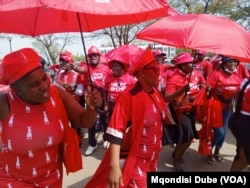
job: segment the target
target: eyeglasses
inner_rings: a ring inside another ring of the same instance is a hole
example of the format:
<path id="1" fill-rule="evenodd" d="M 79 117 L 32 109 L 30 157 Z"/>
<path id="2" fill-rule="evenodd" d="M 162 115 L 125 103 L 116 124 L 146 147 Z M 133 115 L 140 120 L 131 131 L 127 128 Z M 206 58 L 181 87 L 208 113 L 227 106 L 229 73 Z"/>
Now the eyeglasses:
<path id="1" fill-rule="evenodd" d="M 158 73 L 160 69 L 158 66 L 148 66 L 150 67 L 145 67 L 142 69 L 147 70 L 152 70 L 156 73 Z"/>

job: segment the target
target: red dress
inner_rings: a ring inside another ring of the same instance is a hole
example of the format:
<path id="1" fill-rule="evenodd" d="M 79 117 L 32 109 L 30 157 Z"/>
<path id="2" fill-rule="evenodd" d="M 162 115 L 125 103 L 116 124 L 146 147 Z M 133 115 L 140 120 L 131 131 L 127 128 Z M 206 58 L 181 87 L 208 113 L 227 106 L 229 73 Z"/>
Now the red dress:
<path id="1" fill-rule="evenodd" d="M 106 133 L 108 141 L 121 145 L 121 151 L 127 150 L 127 152 L 121 152 L 122 156 L 119 158 L 124 158 L 126 162 L 122 170 L 122 178 L 123 176 L 124 187 L 146 187 L 146 173 L 150 171 L 156 171 L 159 153 L 162 147 L 161 137 L 162 139 L 162 124 L 161 117 L 158 111 L 158 106 L 162 113 L 162 117 L 165 118 L 166 116 L 164 100 L 160 94 L 160 93 L 155 90 L 150 94 L 140 90 L 135 94 L 131 94 L 131 88 L 128 88 L 122 93 L 118 97 L 110 123 Z M 110 170 L 110 150 L 108 149 L 101 163 L 92 179 L 88 183 L 84 188 L 106 188 L 108 185 L 108 178 Z M 127 127 L 129 121 L 132 121 L 130 128 Z"/>
<path id="2" fill-rule="evenodd" d="M 4 147 L 0 153 L 0 187 L 23 187 L 27 188 L 36 186 L 43 187 L 57 188 L 62 187 L 62 177 L 63 175 L 61 158 L 59 152 L 59 145 L 62 141 L 64 134 L 63 116 L 65 116 L 57 106 L 59 98 L 55 91 L 58 89 L 54 86 L 51 86 L 50 94 L 51 96 L 49 101 L 43 104 L 35 105 L 30 105 L 22 102 L 13 90 L 9 91 L 7 95 L 10 107 L 10 112 L 7 118 L 1 121 L 0 120 L 1 135 Z"/>

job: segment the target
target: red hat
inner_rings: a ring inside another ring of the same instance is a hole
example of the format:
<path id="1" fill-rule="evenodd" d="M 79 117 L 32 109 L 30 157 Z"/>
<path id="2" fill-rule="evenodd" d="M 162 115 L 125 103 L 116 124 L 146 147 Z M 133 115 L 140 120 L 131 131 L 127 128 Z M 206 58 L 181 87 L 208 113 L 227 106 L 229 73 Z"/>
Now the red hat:
<path id="1" fill-rule="evenodd" d="M 174 58 L 176 61 L 176 65 L 187 63 L 193 62 L 194 58 L 192 57 L 190 53 L 187 52 L 183 52 L 181 53 L 174 57 L 176 58 Z"/>
<path id="2" fill-rule="evenodd" d="M 63 51 L 65 52 L 61 52 L 59 55 L 59 60 L 63 60 L 67 62 L 74 62 L 73 58 L 72 57 L 72 53 L 68 51 Z"/>
<path id="3" fill-rule="evenodd" d="M 99 50 L 96 46 L 91 46 L 88 50 L 88 55 L 87 53 L 88 57 L 90 54 L 97 54 L 101 55 L 100 51 Z"/>
<path id="4" fill-rule="evenodd" d="M 0 78 L 0 84 L 10 85 L 18 80 L 33 70 L 39 67 L 41 67 L 40 58 L 40 57 L 33 49 L 29 48 L 24 48 L 22 49 L 6 55 L 3 59 L 1 64 L 0 65 L 0 72 L 2 72 L 2 74 Z"/>
<path id="5" fill-rule="evenodd" d="M 204 55 L 205 56 L 206 55 L 206 51 L 200 50 L 198 50 L 197 53 L 198 54 Z"/>
<path id="6" fill-rule="evenodd" d="M 109 68 L 112 69 L 112 66 L 113 62 L 117 61 L 121 63 L 124 67 L 124 70 L 127 72 L 128 71 L 130 66 L 129 61 L 128 63 L 125 59 L 125 56 L 119 55 L 120 54 L 116 55 L 112 56 L 113 57 L 109 60 L 108 65 Z"/>
<path id="7" fill-rule="evenodd" d="M 147 65 L 154 61 L 156 61 L 156 60 L 153 54 L 151 49 L 149 48 L 145 49 L 147 50 L 142 50 L 138 51 L 138 55 L 134 62 L 132 64 L 130 68 L 129 73 L 130 74 L 135 76 L 136 73 L 141 69 Z"/>
<path id="8" fill-rule="evenodd" d="M 160 50 L 161 49 L 157 49 L 153 51 L 153 55 L 156 56 L 160 55 L 165 56 L 167 55 Z"/>

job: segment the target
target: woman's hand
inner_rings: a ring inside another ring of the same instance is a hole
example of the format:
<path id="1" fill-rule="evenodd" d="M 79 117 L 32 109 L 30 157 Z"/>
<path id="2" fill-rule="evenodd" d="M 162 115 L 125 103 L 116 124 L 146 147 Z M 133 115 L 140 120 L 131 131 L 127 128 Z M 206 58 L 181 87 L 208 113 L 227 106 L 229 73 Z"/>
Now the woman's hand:
<path id="1" fill-rule="evenodd" d="M 109 188 L 120 188 L 118 187 L 123 186 L 122 175 L 122 173 L 120 167 L 116 166 L 118 167 L 112 167 L 110 171 L 109 180 Z"/>
<path id="2" fill-rule="evenodd" d="M 87 90 L 86 102 L 89 107 L 93 109 L 96 109 L 101 107 L 103 102 L 102 95 L 101 97 L 101 93 L 98 89 L 94 88 L 92 90 L 89 86 Z"/>

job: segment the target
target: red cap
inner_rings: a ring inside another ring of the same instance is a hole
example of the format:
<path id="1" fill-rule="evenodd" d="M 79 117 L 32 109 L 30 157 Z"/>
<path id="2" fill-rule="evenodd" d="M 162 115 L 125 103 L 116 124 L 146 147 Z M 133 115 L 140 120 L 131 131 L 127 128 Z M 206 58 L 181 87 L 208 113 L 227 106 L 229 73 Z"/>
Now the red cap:
<path id="1" fill-rule="evenodd" d="M 99 54 L 101 57 L 101 54 L 99 50 L 96 46 L 91 46 L 88 50 L 88 54 L 86 55 L 95 54 Z"/>
<path id="2" fill-rule="evenodd" d="M 174 58 L 176 61 L 176 65 L 187 63 L 193 62 L 194 58 L 192 57 L 190 53 L 187 52 L 183 52 L 181 53 L 174 57 L 176 58 Z"/>
<path id="3" fill-rule="evenodd" d="M 157 49 L 153 51 L 153 55 L 156 56 L 160 55 L 165 56 L 167 55 L 160 50 L 161 49 Z"/>
<path id="4" fill-rule="evenodd" d="M 153 54 L 151 49 L 149 48 L 145 49 L 147 50 L 140 50 L 140 52 L 138 52 L 138 55 L 134 62 L 133 62 L 129 71 L 129 74 L 136 76 L 134 75 L 141 69 L 149 64 L 154 61 L 156 61 L 156 60 Z"/>
<path id="5" fill-rule="evenodd" d="M 73 58 L 72 57 L 72 53 L 68 51 L 63 51 L 65 52 L 61 52 L 59 55 L 59 60 L 63 60 L 67 62 L 72 62 L 70 63 L 74 62 Z"/>
<path id="6" fill-rule="evenodd" d="M 0 72 L 2 72 L 0 79 L 0 84 L 10 85 L 20 79 L 24 76 L 29 73 L 33 70 L 39 67 L 41 67 L 40 58 L 40 57 L 33 49 L 29 48 L 24 48 L 22 49 L 6 55 L 3 59 L 1 64 L 0 65 Z"/>

